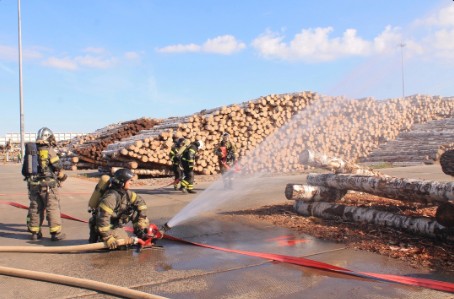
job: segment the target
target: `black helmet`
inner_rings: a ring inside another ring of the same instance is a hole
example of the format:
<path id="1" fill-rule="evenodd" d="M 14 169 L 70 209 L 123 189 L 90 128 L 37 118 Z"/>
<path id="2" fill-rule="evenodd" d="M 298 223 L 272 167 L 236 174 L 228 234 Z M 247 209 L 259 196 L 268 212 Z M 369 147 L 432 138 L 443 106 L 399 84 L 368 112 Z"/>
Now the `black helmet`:
<path id="1" fill-rule="evenodd" d="M 179 147 L 181 147 L 182 146 L 184 141 L 185 141 L 185 138 L 183 137 L 179 138 L 178 138 L 176 142 L 176 146 Z"/>
<path id="2" fill-rule="evenodd" d="M 112 179 L 112 183 L 118 185 L 123 186 L 126 182 L 130 180 L 134 177 L 134 173 L 129 169 L 124 168 L 116 171 Z"/>

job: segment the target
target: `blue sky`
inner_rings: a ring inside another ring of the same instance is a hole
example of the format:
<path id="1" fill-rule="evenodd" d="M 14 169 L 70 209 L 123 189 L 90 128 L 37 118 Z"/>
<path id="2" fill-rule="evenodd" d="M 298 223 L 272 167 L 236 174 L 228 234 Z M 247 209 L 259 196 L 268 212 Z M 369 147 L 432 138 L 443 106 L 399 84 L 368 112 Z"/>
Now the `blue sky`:
<path id="1" fill-rule="evenodd" d="M 48 126 L 55 132 L 90 133 L 109 124 L 145 117 L 158 118 L 188 115 L 202 110 L 251 100 L 270 94 L 312 91 L 320 94 L 353 98 L 372 97 L 379 99 L 402 97 L 402 49 L 404 58 L 405 95 L 420 94 L 454 96 L 454 0 L 326 0 L 322 1 L 272 0 L 219 1 L 215 0 L 170 1 L 136 0 L 81 0 L 73 1 L 51 0 L 21 0 L 23 67 L 23 95 L 26 132 L 36 132 L 41 126 Z M 0 0 L 0 135 L 20 131 L 17 0 Z"/>

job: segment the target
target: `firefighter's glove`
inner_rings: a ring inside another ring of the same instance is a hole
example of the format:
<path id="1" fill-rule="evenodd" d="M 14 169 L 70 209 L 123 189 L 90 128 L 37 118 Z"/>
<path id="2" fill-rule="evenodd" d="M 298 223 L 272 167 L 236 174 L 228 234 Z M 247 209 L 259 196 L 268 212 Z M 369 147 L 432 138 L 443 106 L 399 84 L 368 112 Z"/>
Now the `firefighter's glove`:
<path id="1" fill-rule="evenodd" d="M 58 177 L 59 182 L 63 182 L 68 178 L 67 174 L 61 172 L 59 173 L 57 179 Z"/>
<path id="2" fill-rule="evenodd" d="M 148 218 L 140 218 L 134 226 L 134 232 L 138 238 L 145 240 L 148 238 L 149 221 Z"/>
<path id="3" fill-rule="evenodd" d="M 106 246 L 110 249 L 112 250 L 117 248 L 118 247 L 117 240 L 114 236 L 109 236 L 105 241 Z"/>

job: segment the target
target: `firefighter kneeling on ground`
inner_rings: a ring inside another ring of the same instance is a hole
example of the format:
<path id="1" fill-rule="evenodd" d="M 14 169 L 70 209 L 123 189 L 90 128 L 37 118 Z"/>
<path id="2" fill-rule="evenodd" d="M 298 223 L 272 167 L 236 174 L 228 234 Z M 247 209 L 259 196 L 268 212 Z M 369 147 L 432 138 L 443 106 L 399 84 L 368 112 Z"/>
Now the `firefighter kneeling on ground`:
<path id="1" fill-rule="evenodd" d="M 194 171 L 193 169 L 195 165 L 196 157 L 198 151 L 204 149 L 204 142 L 201 140 L 197 140 L 190 144 L 183 153 L 181 161 L 183 168 L 183 178 L 181 184 L 180 190 L 184 193 L 197 193 L 193 190 L 194 186 Z"/>
<path id="2" fill-rule="evenodd" d="M 122 227 L 132 220 L 135 235 L 139 238 L 143 239 L 147 235 L 147 231 L 149 227 L 149 220 L 146 214 L 147 210 L 147 206 L 144 200 L 134 192 L 130 190 L 131 185 L 134 175 L 132 171 L 128 169 L 118 169 L 110 180 L 109 185 L 99 200 L 97 208 L 93 213 L 93 215 L 89 222 L 90 232 L 90 237 L 89 242 L 94 243 L 100 241 L 104 241 L 109 249 L 116 249 L 118 246 L 117 240 L 121 239 L 126 240 L 130 239 L 127 233 Z"/>
<path id="3" fill-rule="evenodd" d="M 63 172 L 60 159 L 53 147 L 56 146 L 56 140 L 52 131 L 48 127 L 43 127 L 38 131 L 36 142 L 29 142 L 26 144 L 24 161 L 22 169 L 22 174 L 27 182 L 30 202 L 27 219 L 27 225 L 28 231 L 32 233 L 31 239 L 34 241 L 42 238 L 42 233 L 41 229 L 44 219 L 44 214 L 47 218 L 52 241 L 58 241 L 65 238 L 65 234 L 62 233 L 62 226 L 59 195 L 58 190 L 62 182 L 66 180 L 68 176 Z"/>
<path id="4" fill-rule="evenodd" d="M 233 171 L 230 171 L 234 164 L 237 159 L 236 153 L 236 149 L 232 142 L 229 139 L 230 135 L 226 132 L 222 134 L 222 139 L 218 146 L 215 148 L 214 152 L 218 157 L 219 165 L 224 184 L 224 189 L 233 189 Z"/>

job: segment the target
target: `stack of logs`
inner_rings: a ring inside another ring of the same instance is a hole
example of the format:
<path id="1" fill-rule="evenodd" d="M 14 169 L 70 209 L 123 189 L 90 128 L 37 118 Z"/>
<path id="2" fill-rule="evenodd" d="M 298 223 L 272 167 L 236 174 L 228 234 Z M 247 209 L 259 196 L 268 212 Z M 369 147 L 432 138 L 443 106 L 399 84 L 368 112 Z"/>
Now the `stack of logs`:
<path id="1" fill-rule="evenodd" d="M 128 121 L 116 124 L 112 124 L 96 131 L 94 133 L 74 138 L 68 148 L 62 156 L 63 165 L 68 169 L 74 170 L 78 168 L 95 168 L 99 166 L 109 167 L 109 166 L 132 167 L 119 161 L 119 163 L 113 163 L 102 158 L 102 151 L 109 145 L 115 142 L 134 135 L 138 134 L 139 131 L 149 129 L 158 124 L 160 120 L 144 118 Z M 136 162 L 131 165 L 135 165 L 138 163 Z"/>
<path id="2" fill-rule="evenodd" d="M 307 177 L 307 185 L 290 184 L 286 185 L 285 194 L 287 199 L 296 201 L 294 207 L 297 213 L 304 216 L 313 216 L 328 219 L 339 218 L 349 221 L 354 221 L 392 227 L 423 235 L 450 241 L 454 241 L 454 204 L 454 182 L 443 182 L 425 181 L 392 177 L 384 175 L 374 170 L 362 167 L 353 163 L 348 163 L 339 158 L 333 158 L 319 153 L 306 150 L 301 155 L 301 163 L 315 167 L 326 169 L 335 172 L 320 174 L 310 173 Z M 411 204 L 416 203 L 424 205 L 438 206 L 435 219 L 428 217 L 413 217 L 376 210 L 372 208 L 350 206 L 334 203 L 341 200 L 348 191 L 357 191 L 406 202 Z"/>
<path id="3" fill-rule="evenodd" d="M 449 143 L 454 140 L 454 118 L 446 118 L 448 119 L 435 120 L 419 124 L 413 126 L 411 131 L 407 132 L 401 132 L 396 139 L 380 146 L 380 147 L 372 152 L 366 157 L 360 159 L 359 162 L 398 162 L 406 162 L 406 164 L 424 163 L 431 164 L 435 161 L 438 161 L 443 153 L 454 145 Z"/>
<path id="4" fill-rule="evenodd" d="M 341 97 L 324 97 L 312 92 L 291 93 L 293 94 L 270 95 L 248 102 L 202 111 L 193 115 L 168 118 L 148 129 L 144 129 L 137 134 L 113 143 L 98 147 L 99 140 L 76 147 L 77 154 L 108 165 L 137 162 L 136 174 L 167 175 L 169 166 L 168 153 L 174 137 L 179 136 L 188 138 L 192 141 L 200 138 L 205 141 L 206 149 L 200 152 L 195 173 L 214 174 L 219 172 L 218 160 L 213 151 L 224 131 L 230 133 L 231 139 L 236 145 L 244 172 L 266 171 L 271 172 L 288 172 L 305 170 L 311 167 L 299 164 L 299 155 L 304 149 L 315 148 L 330 155 L 354 161 L 361 157 L 365 157 L 382 143 L 395 139 L 400 132 L 407 131 L 415 124 L 450 117 L 454 111 L 454 101 L 449 98 L 434 97 L 417 95 L 403 99 L 394 99 L 383 101 L 377 101 L 369 98 L 351 101 Z M 98 149 L 103 148 L 102 155 Z"/>

